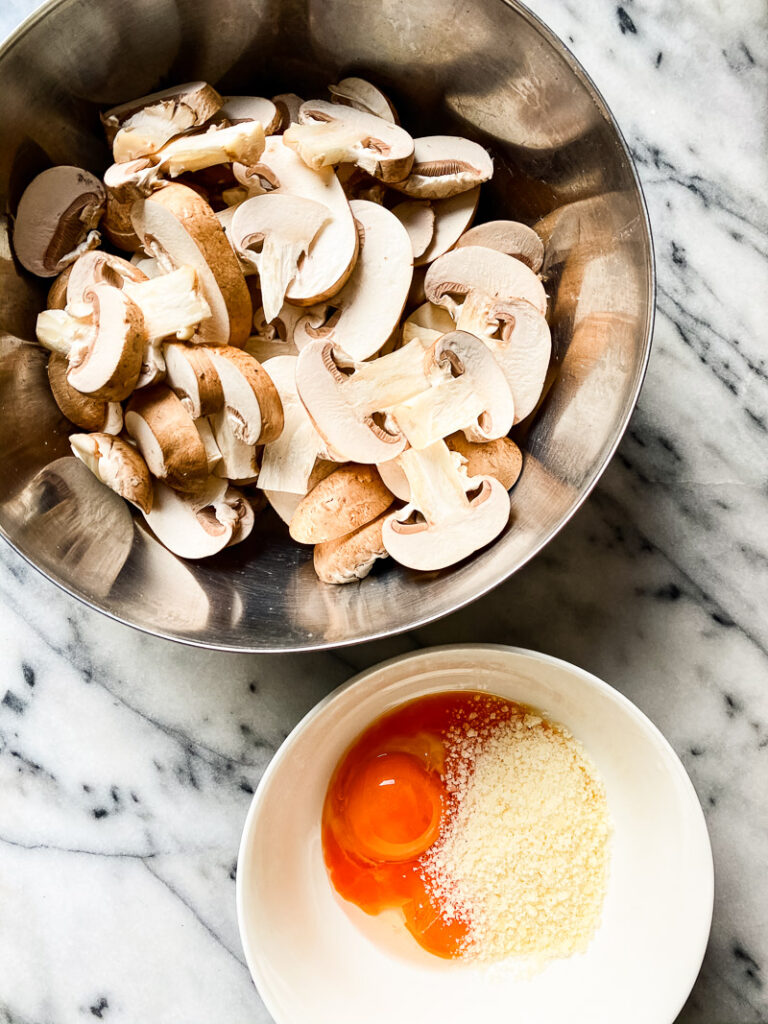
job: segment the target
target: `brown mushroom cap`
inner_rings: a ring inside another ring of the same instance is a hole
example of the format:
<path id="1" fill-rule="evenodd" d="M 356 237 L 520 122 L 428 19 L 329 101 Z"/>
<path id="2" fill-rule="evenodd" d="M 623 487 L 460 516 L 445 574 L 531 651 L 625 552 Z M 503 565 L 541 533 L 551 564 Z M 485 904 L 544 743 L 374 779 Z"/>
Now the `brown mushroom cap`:
<path id="1" fill-rule="evenodd" d="M 104 112 L 101 116 L 108 142 L 112 144 L 118 130 L 140 111 L 156 117 L 158 121 L 174 128 L 173 134 L 177 134 L 193 126 L 202 124 L 213 116 L 221 106 L 222 98 L 207 82 L 196 81 L 184 83 L 116 105 Z"/>
<path id="2" fill-rule="evenodd" d="M 48 309 L 57 309 L 61 310 L 65 309 L 67 302 L 67 287 L 73 264 L 69 264 L 54 280 L 48 292 L 46 305 Z"/>
<path id="3" fill-rule="evenodd" d="M 493 162 L 487 151 L 481 146 L 467 139 L 451 136 L 430 136 L 415 139 L 413 165 L 408 176 L 398 181 L 392 181 L 392 187 L 414 198 L 446 198 L 468 190 L 490 179 L 493 173 Z"/>
<path id="4" fill-rule="evenodd" d="M 375 467 L 350 464 L 343 466 L 317 484 L 310 493 L 303 498 L 296 510 L 290 524 L 290 536 L 300 543 L 315 544 L 333 540 L 352 532 L 378 516 L 392 504 L 393 496 L 385 486 Z"/>
<path id="5" fill-rule="evenodd" d="M 201 491 L 208 478 L 208 460 L 206 451 L 192 417 L 183 406 L 179 398 L 166 386 L 161 384 L 135 392 L 126 408 L 125 421 L 126 430 L 136 442 L 152 474 L 176 490 L 193 494 Z"/>
<path id="6" fill-rule="evenodd" d="M 330 584 L 343 584 L 363 579 L 368 575 L 376 560 L 388 556 L 382 540 L 382 525 L 385 518 L 383 514 L 344 537 L 315 545 L 314 553 L 314 567 L 318 577 L 322 582 Z"/>
<path id="7" fill-rule="evenodd" d="M 468 477 L 486 476 L 495 478 L 508 490 L 515 484 L 521 473 L 523 460 L 521 451 L 515 442 L 506 436 L 495 440 L 476 443 L 468 441 L 460 431 L 446 438 L 446 444 L 451 451 L 458 452 L 466 461 L 465 469 Z"/>
<path id="8" fill-rule="evenodd" d="M 190 345 L 179 342 L 172 342 L 164 345 L 164 355 L 166 367 L 166 382 L 180 399 L 183 405 L 194 419 L 208 416 L 217 412 L 223 407 L 224 399 L 220 378 L 205 346 Z"/>
<path id="9" fill-rule="evenodd" d="M 457 248 L 472 245 L 493 249 L 514 257 L 526 264 L 535 274 L 541 270 L 544 256 L 544 245 L 538 234 L 531 228 L 519 222 L 503 220 L 497 220 L 481 224 L 467 231 L 458 239 Z"/>
<path id="10" fill-rule="evenodd" d="M 35 177 L 23 193 L 16 213 L 13 236 L 14 249 L 19 262 L 29 271 L 41 277 L 55 277 L 82 252 L 98 244 L 99 236 L 94 231 L 103 213 L 106 197 L 104 186 L 96 176 L 78 167 L 65 165 L 50 168 Z"/>
<path id="11" fill-rule="evenodd" d="M 277 439 L 283 430 L 284 420 L 282 405 L 278 392 L 268 374 L 255 358 L 242 350 L 230 346 L 213 349 L 210 353 L 222 383 L 225 403 L 229 400 L 231 392 L 229 385 L 235 371 L 251 390 L 258 402 L 261 420 L 260 432 L 254 443 L 264 445 Z"/>
<path id="12" fill-rule="evenodd" d="M 121 401 L 129 396 L 135 388 L 141 369 L 145 340 L 144 322 L 140 309 L 124 292 L 107 284 L 93 285 L 84 297 L 93 309 L 93 329 L 90 343 L 70 350 L 68 380 L 73 387 L 85 394 L 111 401 Z"/>
<path id="13" fill-rule="evenodd" d="M 283 132 L 292 122 L 298 122 L 300 109 L 304 102 L 302 98 L 294 93 L 285 93 L 273 96 L 272 101 L 275 105 L 280 116 L 279 123 L 274 132 Z"/>
<path id="14" fill-rule="evenodd" d="M 84 430 L 117 434 L 121 431 L 123 424 L 122 408 L 119 403 L 112 402 L 82 394 L 70 384 L 67 378 L 69 363 L 66 356 L 57 352 L 51 352 L 48 363 L 48 379 L 54 399 L 59 409 L 68 420 Z"/>
<path id="15" fill-rule="evenodd" d="M 283 135 L 286 145 L 293 147 L 310 167 L 317 168 L 343 163 L 353 163 L 385 182 L 401 181 L 409 175 L 414 157 L 414 143 L 410 135 L 398 125 L 358 109 L 314 99 L 303 104 L 299 112 L 299 124 L 292 124 Z"/>
<path id="16" fill-rule="evenodd" d="M 137 449 L 123 440 L 106 433 L 74 434 L 70 436 L 70 443 L 73 453 L 87 465 L 102 483 L 139 508 L 146 515 L 152 509 L 153 491 L 152 480 L 146 463 Z"/>
<path id="17" fill-rule="evenodd" d="M 194 339 L 197 343 L 243 345 L 249 336 L 253 312 L 248 288 L 236 257 L 216 216 L 208 203 L 189 187 L 175 183 L 170 184 L 135 204 L 132 213 L 133 224 L 146 250 L 154 254 L 160 254 L 175 267 L 190 265 L 196 270 L 199 284 L 213 314 L 201 323 Z"/>
<path id="18" fill-rule="evenodd" d="M 147 275 L 136 265 L 118 256 L 100 250 L 86 253 L 79 257 L 71 266 L 67 280 L 66 305 L 86 301 L 87 294 L 94 285 L 105 284 L 121 289 L 127 281 L 139 283 L 148 280 Z"/>

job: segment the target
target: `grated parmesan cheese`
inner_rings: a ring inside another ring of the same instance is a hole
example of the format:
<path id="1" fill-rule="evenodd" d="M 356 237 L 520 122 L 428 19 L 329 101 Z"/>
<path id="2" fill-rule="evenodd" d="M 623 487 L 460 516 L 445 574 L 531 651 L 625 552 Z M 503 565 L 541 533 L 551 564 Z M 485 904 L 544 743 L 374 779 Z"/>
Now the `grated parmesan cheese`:
<path id="1" fill-rule="evenodd" d="M 532 958 L 537 964 L 585 950 L 599 923 L 607 880 L 610 828 L 604 787 L 582 747 L 566 730 L 517 705 L 510 719 L 493 723 L 484 731 L 455 727 L 447 739 L 446 782 L 454 807 L 438 840 L 423 858 L 422 875 L 445 917 L 469 923 L 469 937 L 462 956 L 490 962 L 512 956 Z"/>

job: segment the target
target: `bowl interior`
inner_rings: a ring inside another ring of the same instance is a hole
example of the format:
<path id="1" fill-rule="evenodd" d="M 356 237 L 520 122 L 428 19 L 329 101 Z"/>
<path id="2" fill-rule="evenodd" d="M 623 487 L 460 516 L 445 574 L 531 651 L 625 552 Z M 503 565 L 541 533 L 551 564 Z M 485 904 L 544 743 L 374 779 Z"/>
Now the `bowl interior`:
<path id="1" fill-rule="evenodd" d="M 701 807 L 680 762 L 660 733 L 632 704 L 601 681 L 563 662 L 511 648 L 476 646 L 430 650 L 391 661 L 362 675 L 322 703 L 294 730 L 270 766 L 255 796 L 246 823 L 238 864 L 238 915 L 246 958 L 264 1000 L 278 1024 L 351 1024 L 417 1020 L 424 1024 L 503 1024 L 513 1019 L 535 1024 L 563 1021 L 579 1024 L 671 1024 L 693 984 L 703 956 L 711 921 L 713 888 L 711 851 Z M 587 952 L 528 976 L 502 964 L 491 970 L 442 961 L 424 952 L 394 920 L 368 917 L 335 896 L 324 870 L 320 834 L 321 809 L 331 772 L 347 747 L 374 718 L 406 700 L 437 690 L 482 689 L 538 707 L 570 729 L 591 756 L 605 783 L 613 830 L 610 875 L 602 923 Z"/>
<path id="2" fill-rule="evenodd" d="M 182 80 L 207 79 L 225 93 L 296 91 L 308 97 L 346 73 L 367 74 L 389 92 L 412 133 L 458 132 L 489 146 L 496 159 L 496 176 L 484 189 L 480 219 L 509 217 L 533 223 L 546 216 L 547 282 L 552 313 L 554 359 L 548 395 L 537 412 L 516 429 L 527 463 L 514 493 L 509 527 L 493 546 L 464 563 L 437 574 L 419 576 L 384 563 L 363 584 L 333 589 L 315 581 L 310 550 L 297 548 L 269 512 L 249 541 L 206 563 L 181 563 L 106 495 L 99 501 L 82 470 L 67 464 L 69 427 L 47 392 L 44 351 L 32 345 L 36 312 L 44 305 L 45 285 L 21 272 L 11 256 L 8 218 L 2 218 L 0 255 L 0 530 L 22 554 L 67 590 L 105 612 L 145 630 L 209 646 L 258 650 L 296 649 L 357 641 L 412 627 L 471 601 L 517 569 L 557 532 L 588 492 L 617 444 L 636 399 L 648 354 L 652 313 L 652 258 L 646 217 L 630 159 L 603 102 L 563 46 L 520 5 L 502 0 L 474 0 L 470 8 L 434 0 L 388 0 L 364 4 L 343 0 L 139 0 L 53 1 L 25 24 L 0 53 L 0 202 L 12 213 L 29 178 L 52 163 L 73 163 L 101 173 L 109 161 L 97 114 L 106 106 Z"/>

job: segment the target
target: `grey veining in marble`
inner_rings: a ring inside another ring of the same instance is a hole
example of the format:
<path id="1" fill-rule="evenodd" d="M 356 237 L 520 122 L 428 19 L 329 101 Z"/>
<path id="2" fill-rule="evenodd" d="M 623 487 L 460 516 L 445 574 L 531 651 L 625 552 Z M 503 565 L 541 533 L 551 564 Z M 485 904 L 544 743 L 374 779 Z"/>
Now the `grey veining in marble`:
<path id="1" fill-rule="evenodd" d="M 10 1024 L 68 1024 L 95 1019 L 118 1024 L 258 1024 L 269 1021 L 243 963 L 234 912 L 234 872 L 238 839 L 251 794 L 274 750 L 307 709 L 358 669 L 410 648 L 449 641 L 490 640 L 537 648 L 590 669 L 629 696 L 661 727 L 691 774 L 708 819 L 717 869 L 713 933 L 701 976 L 679 1020 L 682 1024 L 750 1024 L 768 1020 L 768 484 L 766 101 L 768 50 L 765 9 L 760 0 L 728 5 L 718 0 L 534 1 L 531 6 L 571 46 L 611 105 L 636 156 L 654 225 L 659 277 L 659 308 L 654 351 L 642 398 L 618 454 L 587 505 L 535 562 L 483 601 L 414 635 L 330 654 L 269 657 L 208 654 L 148 638 L 100 617 L 56 590 L 3 545 L 0 558 L 0 1021 Z M 0 28 L 4 34 L 36 6 L 34 0 L 4 0 Z"/>

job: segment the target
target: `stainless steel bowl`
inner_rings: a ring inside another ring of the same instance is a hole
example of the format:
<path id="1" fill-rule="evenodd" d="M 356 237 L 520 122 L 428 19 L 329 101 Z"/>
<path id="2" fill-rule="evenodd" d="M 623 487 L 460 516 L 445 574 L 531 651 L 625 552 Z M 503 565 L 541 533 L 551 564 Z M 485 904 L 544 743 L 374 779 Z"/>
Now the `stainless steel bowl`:
<path id="1" fill-rule="evenodd" d="M 209 562 L 183 563 L 158 544 L 115 496 L 105 490 L 68 453 L 67 428 L 46 387 L 45 353 L 33 344 L 35 315 L 44 303 L 45 287 L 19 270 L 11 255 L 7 217 L 0 238 L 0 529 L 8 541 L 46 576 L 89 605 L 148 632 L 213 648 L 261 651 L 301 650 L 352 643 L 402 631 L 447 614 L 480 596 L 517 570 L 554 536 L 589 493 L 619 442 L 641 386 L 651 342 L 654 289 L 652 245 L 642 194 L 627 148 L 602 98 L 567 49 L 528 10 L 512 0 L 474 0 L 467 5 L 438 0 L 144 0 L 53 0 L 25 23 L 0 52 L 0 208 L 12 212 L 27 181 L 50 163 L 71 163 L 102 171 L 109 161 L 98 119 L 99 109 L 173 83 L 206 78 L 224 92 L 313 94 L 346 73 L 368 74 L 393 96 L 405 124 L 415 133 L 457 132 L 479 140 L 495 153 L 496 176 L 484 189 L 480 219 L 504 216 L 535 222 L 548 214 L 547 263 L 555 355 L 553 382 L 538 412 L 518 430 L 527 458 L 505 534 L 487 550 L 448 571 L 420 576 L 386 564 L 359 585 L 328 587 L 314 579 L 310 550 L 290 543 L 285 531 L 266 513 L 250 541 Z"/>

